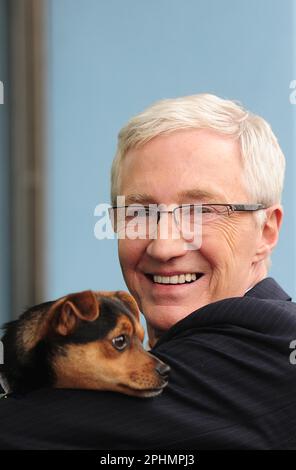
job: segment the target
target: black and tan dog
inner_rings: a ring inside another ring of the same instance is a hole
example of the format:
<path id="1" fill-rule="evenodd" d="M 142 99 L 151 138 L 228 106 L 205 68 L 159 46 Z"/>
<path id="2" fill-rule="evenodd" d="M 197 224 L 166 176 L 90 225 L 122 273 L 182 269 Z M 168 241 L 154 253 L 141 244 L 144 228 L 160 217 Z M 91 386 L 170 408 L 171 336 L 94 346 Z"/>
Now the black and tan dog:
<path id="1" fill-rule="evenodd" d="M 9 391 L 20 393 L 44 387 L 73 388 L 116 391 L 140 397 L 151 397 L 160 394 L 167 383 L 169 367 L 144 349 L 142 344 L 144 332 L 139 320 L 139 311 L 135 300 L 127 293 L 122 291 L 112 292 L 94 292 L 90 290 L 68 295 L 55 301 L 40 304 L 26 311 L 20 318 L 5 325 L 5 333 L 2 339 L 4 347 L 4 364 L 0 366 L 0 374 Z"/>

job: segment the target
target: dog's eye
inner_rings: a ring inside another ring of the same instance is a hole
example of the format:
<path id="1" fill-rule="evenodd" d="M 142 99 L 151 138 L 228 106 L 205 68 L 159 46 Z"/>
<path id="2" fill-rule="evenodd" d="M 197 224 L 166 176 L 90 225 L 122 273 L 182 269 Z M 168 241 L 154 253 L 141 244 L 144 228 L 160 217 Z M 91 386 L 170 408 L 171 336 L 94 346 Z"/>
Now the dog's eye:
<path id="1" fill-rule="evenodd" d="M 128 336 L 124 335 L 121 335 L 112 339 L 112 343 L 115 348 L 120 351 L 124 350 L 128 345 L 129 344 L 129 340 Z"/>

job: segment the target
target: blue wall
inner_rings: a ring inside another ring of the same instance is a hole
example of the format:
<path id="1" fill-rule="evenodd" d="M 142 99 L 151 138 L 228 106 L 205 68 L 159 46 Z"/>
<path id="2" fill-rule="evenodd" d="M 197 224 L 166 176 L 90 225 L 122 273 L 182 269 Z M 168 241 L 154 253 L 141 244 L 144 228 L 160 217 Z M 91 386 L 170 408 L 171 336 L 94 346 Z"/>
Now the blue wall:
<path id="1" fill-rule="evenodd" d="M 4 85 L 4 104 L 0 104 L 0 209 L 1 225 L 0 234 L 0 325 L 9 319 L 10 314 L 9 307 L 9 283 L 10 279 L 9 258 L 9 212 L 8 207 L 9 175 L 8 142 L 9 135 L 8 132 L 8 111 L 9 101 L 8 94 L 7 37 L 7 14 L 6 1 L 0 0 L 0 79 Z"/>
<path id="2" fill-rule="evenodd" d="M 293 78 L 293 13 L 291 0 L 154 0 L 144 1 L 50 0 L 48 4 L 48 124 L 48 234 L 47 243 L 48 277 L 47 296 L 53 298 L 68 292 L 86 288 L 117 289 L 125 288 L 118 263 L 116 241 L 97 241 L 92 232 L 96 220 L 93 214 L 96 203 L 109 201 L 109 172 L 115 149 L 117 132 L 127 119 L 154 101 L 162 98 L 206 92 L 241 101 L 244 105 L 267 119 L 278 136 L 287 159 L 287 174 L 284 198 L 285 220 L 279 245 L 273 257 L 272 273 L 296 299 L 294 239 L 295 231 L 293 174 L 295 170 L 293 159 L 293 107 L 289 101 L 289 83 Z"/>

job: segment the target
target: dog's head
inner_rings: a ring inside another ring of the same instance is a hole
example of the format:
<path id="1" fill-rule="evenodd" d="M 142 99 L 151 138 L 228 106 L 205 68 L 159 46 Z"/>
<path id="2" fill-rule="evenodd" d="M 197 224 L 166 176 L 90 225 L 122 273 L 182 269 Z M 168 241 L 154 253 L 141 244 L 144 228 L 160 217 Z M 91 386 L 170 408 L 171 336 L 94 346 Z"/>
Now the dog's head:
<path id="1" fill-rule="evenodd" d="M 146 351 L 142 344 L 144 332 L 139 320 L 140 313 L 134 298 L 124 291 L 104 292 L 84 291 L 66 296 L 54 302 L 50 302 L 34 307 L 23 314 L 20 319 L 6 325 L 6 332 L 3 338 L 4 350 L 4 363 L 1 367 L 1 371 L 11 390 L 22 391 L 50 385 L 61 388 L 81 388 L 116 391 L 131 395 L 146 397 L 158 395 L 166 385 L 169 367 Z"/>

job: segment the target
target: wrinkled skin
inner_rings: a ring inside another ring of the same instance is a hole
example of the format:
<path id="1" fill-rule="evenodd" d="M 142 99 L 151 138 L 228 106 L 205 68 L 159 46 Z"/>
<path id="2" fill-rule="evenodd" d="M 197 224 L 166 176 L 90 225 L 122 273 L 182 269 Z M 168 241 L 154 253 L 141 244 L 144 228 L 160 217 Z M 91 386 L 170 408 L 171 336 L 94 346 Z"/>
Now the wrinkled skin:
<path id="1" fill-rule="evenodd" d="M 266 276 L 267 272 L 264 260 L 269 256 L 277 241 L 283 213 L 281 206 L 277 203 L 266 210 L 267 220 L 262 228 L 258 223 L 253 212 L 237 212 L 214 221 L 210 226 L 203 227 L 201 248 L 194 250 L 185 250 L 184 240 L 170 237 L 166 240 L 156 239 L 119 240 L 119 256 L 124 278 L 131 293 L 136 299 L 147 321 L 151 346 L 161 333 L 195 310 L 214 301 L 235 296 L 243 296 L 246 291 Z M 129 150 L 123 163 L 121 184 L 119 194 L 127 196 L 126 203 L 157 204 L 165 204 L 170 207 L 188 203 L 260 203 L 251 199 L 244 185 L 242 177 L 243 168 L 240 153 L 239 143 L 227 136 L 222 136 L 210 130 L 190 130 L 176 131 L 170 134 L 156 137 L 141 147 Z M 174 285 L 163 285 L 155 283 L 148 278 L 145 273 L 169 274 L 201 272 L 205 274 L 200 279 L 190 284 Z M 211 195 L 186 194 L 190 190 L 208 191 Z M 170 215 L 167 221 L 173 232 L 176 228 Z M 134 194 L 141 194 L 140 199 L 135 198 Z"/>

